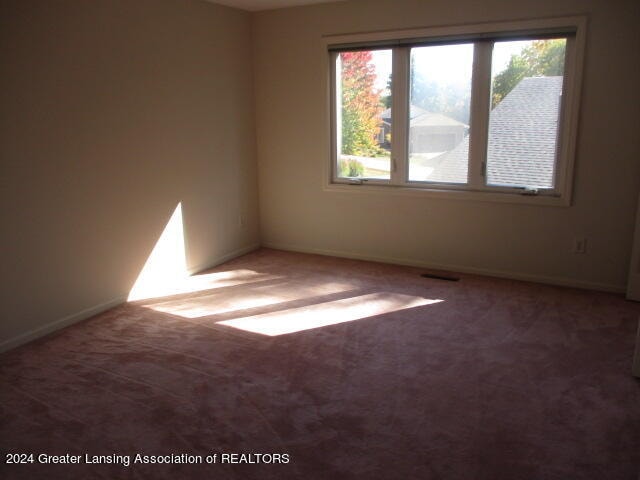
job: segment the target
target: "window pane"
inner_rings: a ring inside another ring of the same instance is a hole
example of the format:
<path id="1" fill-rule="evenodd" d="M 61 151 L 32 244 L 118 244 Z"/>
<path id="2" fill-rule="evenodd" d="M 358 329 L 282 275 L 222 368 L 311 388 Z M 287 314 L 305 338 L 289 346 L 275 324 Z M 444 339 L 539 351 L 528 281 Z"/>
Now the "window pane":
<path id="1" fill-rule="evenodd" d="M 497 186 L 526 186 L 540 188 L 553 188 L 560 109 L 565 58 L 566 38 L 558 39 L 496 42 L 493 49 L 492 64 L 492 88 L 491 97 L 492 107 L 490 115 L 487 160 L 487 184 Z"/>
<path id="2" fill-rule="evenodd" d="M 471 85 L 474 44 L 458 44 L 453 45 L 418 47 L 411 49 L 409 146 L 409 180 L 454 183 L 467 183 L 469 138 L 469 128 Z"/>
<path id="3" fill-rule="evenodd" d="M 336 69 L 337 106 L 336 110 L 337 142 L 337 164 L 336 169 L 338 178 L 356 177 L 390 180 L 391 120 L 390 116 L 392 55 L 391 49 L 362 51 L 343 52 L 338 55 Z"/>

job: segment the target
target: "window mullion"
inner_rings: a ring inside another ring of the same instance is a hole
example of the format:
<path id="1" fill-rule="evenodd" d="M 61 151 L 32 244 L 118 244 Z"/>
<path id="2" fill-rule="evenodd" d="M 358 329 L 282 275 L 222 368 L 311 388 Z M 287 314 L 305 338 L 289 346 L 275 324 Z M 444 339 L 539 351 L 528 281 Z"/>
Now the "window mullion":
<path id="1" fill-rule="evenodd" d="M 566 179 L 569 159 L 574 157 L 567 152 L 571 145 L 575 145 L 575 141 L 568 142 L 568 140 L 575 137 L 575 132 L 571 132 L 570 119 L 574 116 L 570 113 L 574 103 L 572 96 L 576 93 L 566 87 L 575 83 L 574 76 L 575 68 L 574 64 L 575 60 L 575 37 L 568 37 L 566 43 L 564 77 L 560 109 L 560 117 L 558 123 L 556 154 L 554 169 L 554 191 L 565 191 L 570 193 L 571 185 Z"/>
<path id="2" fill-rule="evenodd" d="M 489 41 L 479 41 L 475 43 L 474 54 L 471 101 L 469 152 L 469 159 L 468 182 L 470 187 L 474 189 L 486 189 L 486 163 L 490 106 L 491 78 L 491 61 L 493 42 Z"/>
<path id="3" fill-rule="evenodd" d="M 338 73 L 340 69 L 338 65 L 339 59 L 339 52 L 331 52 L 330 57 L 330 93 L 331 129 L 331 167 L 329 173 L 332 182 L 338 181 L 338 152 L 341 151 L 342 121 L 341 114 L 341 109 L 338 105 L 338 99 L 341 95 L 340 84 L 338 77 Z"/>
<path id="4" fill-rule="evenodd" d="M 408 176 L 408 138 L 409 116 L 409 55 L 410 49 L 407 47 L 395 47 L 393 51 L 392 90 L 392 106 L 391 113 L 392 117 L 391 140 L 391 183 L 397 185 L 405 184 Z"/>

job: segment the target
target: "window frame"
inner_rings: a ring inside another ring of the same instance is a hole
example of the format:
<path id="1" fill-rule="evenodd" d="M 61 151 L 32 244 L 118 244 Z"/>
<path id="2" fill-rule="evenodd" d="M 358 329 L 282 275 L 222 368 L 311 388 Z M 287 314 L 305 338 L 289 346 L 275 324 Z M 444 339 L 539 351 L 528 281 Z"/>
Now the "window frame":
<path id="1" fill-rule="evenodd" d="M 324 176 L 324 189 L 331 191 L 365 192 L 372 193 L 392 191 L 397 194 L 535 204 L 569 206 L 571 200 L 586 29 L 586 17 L 578 16 L 477 24 L 325 36 L 322 43 L 324 54 L 328 58 L 330 138 L 330 167 Z M 488 140 L 491 79 L 491 52 L 494 41 L 534 39 L 542 37 L 553 38 L 566 37 L 565 66 L 557 135 L 558 143 L 554 168 L 554 188 L 529 191 L 522 187 L 488 185 L 485 170 Z M 459 184 L 409 180 L 408 129 L 410 47 L 415 46 L 452 44 L 455 43 L 474 43 L 474 51 L 470 116 L 470 138 L 468 180 L 466 184 Z M 337 117 L 336 58 L 339 52 L 357 49 L 393 49 L 392 116 L 392 141 L 390 179 L 350 179 L 337 176 Z"/>

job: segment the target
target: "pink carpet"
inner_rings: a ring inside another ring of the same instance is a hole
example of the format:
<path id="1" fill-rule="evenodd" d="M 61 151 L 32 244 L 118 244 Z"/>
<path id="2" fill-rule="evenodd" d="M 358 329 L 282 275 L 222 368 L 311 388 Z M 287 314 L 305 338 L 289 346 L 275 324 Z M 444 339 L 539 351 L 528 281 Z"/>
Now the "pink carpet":
<path id="1" fill-rule="evenodd" d="M 559 479 L 638 479 L 640 460 L 640 382 L 629 375 L 640 306 L 617 295 L 467 275 L 454 282 L 421 278 L 424 270 L 263 249 L 225 264 L 201 276 L 200 289 L 188 294 L 127 304 L 0 356 L 1 452 L 0 477 L 7 479 L 118 478 L 147 479 Z M 202 458 L 203 464 L 123 464 L 115 454 L 134 460 L 136 454 L 157 456 L 186 454 Z M 39 464 L 39 455 L 82 455 L 79 464 Z M 34 453 L 34 463 L 6 465 L 6 453 Z M 222 463 L 222 454 L 254 454 L 250 457 L 226 457 L 262 463 Z M 117 463 L 87 463 L 85 456 L 106 455 Z M 216 464 L 206 464 L 207 455 L 217 454 Z"/>

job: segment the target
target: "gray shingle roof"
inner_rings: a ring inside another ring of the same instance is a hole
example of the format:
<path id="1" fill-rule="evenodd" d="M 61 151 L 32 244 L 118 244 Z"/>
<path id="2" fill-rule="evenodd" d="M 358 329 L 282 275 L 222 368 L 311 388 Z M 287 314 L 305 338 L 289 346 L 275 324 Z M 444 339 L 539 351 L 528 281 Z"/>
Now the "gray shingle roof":
<path id="1" fill-rule="evenodd" d="M 488 148 L 487 177 L 490 184 L 547 188 L 553 187 L 553 180 L 556 146 L 556 135 L 563 77 L 528 77 L 523 79 L 501 102 L 490 114 L 490 140 Z M 469 140 L 468 135 L 458 146 L 445 155 L 434 171 L 429 177 L 429 181 L 448 182 L 460 182 L 466 179 L 468 158 Z"/>

